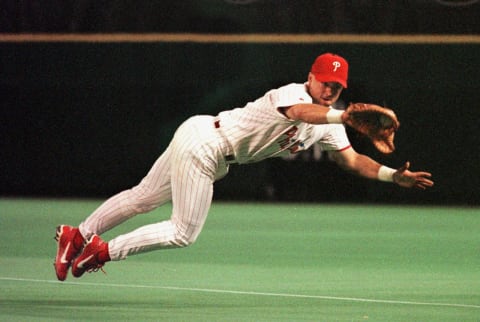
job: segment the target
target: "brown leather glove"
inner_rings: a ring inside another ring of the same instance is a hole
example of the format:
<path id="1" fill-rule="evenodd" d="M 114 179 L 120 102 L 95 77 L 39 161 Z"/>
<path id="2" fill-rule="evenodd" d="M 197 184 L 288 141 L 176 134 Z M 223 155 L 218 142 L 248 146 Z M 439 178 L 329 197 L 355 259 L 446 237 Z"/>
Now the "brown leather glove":
<path id="1" fill-rule="evenodd" d="M 342 122 L 353 128 L 360 133 L 369 137 L 375 147 L 381 152 L 385 154 L 391 153 L 395 150 L 394 139 L 395 131 L 399 128 L 400 124 L 393 110 L 372 104 L 362 103 L 351 103 L 347 108 L 345 112 L 342 116 Z"/>

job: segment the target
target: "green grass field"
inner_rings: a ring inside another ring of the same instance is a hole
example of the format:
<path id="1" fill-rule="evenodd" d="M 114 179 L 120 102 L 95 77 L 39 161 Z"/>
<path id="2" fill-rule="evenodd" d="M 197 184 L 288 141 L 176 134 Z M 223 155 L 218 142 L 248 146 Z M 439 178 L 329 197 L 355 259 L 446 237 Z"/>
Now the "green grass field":
<path id="1" fill-rule="evenodd" d="M 124 261 L 108 263 L 105 267 L 107 274 L 99 272 L 76 279 L 70 276 L 64 283 L 57 282 L 52 264 L 57 246 L 53 239 L 56 225 L 63 223 L 76 225 L 100 204 L 100 200 L 5 199 L 0 199 L 0 321 L 321 321 L 480 321 L 480 212 L 478 208 L 447 208 L 435 207 L 297 204 L 214 203 L 205 227 L 197 242 L 189 248 L 154 252 L 131 257 Z M 102 236 L 107 240 L 143 224 L 161 220 L 169 217 L 170 207 L 163 207 L 151 213 L 139 216 Z"/>

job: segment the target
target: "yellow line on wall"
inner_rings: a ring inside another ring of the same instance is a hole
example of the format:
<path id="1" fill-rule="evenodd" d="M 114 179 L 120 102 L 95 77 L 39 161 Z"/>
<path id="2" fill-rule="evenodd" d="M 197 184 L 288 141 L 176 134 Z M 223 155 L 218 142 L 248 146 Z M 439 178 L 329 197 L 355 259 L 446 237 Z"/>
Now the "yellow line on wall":
<path id="1" fill-rule="evenodd" d="M 189 33 L 111 33 L 107 34 L 101 33 L 82 34 L 70 33 L 0 33 L 0 42 L 98 42 L 102 43 L 117 42 L 163 42 L 170 43 L 174 42 L 179 43 L 261 43 L 269 44 L 282 43 L 290 44 L 329 43 L 357 43 L 402 44 L 480 44 L 480 35 L 431 35 L 427 34 L 411 35 L 403 35 L 371 34 L 367 35 L 355 34 L 211 34 Z"/>

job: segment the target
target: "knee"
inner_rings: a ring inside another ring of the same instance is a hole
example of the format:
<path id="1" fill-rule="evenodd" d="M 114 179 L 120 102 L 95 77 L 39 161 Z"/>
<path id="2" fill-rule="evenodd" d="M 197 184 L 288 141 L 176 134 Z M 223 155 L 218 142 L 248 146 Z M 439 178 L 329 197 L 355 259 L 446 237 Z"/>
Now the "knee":
<path id="1" fill-rule="evenodd" d="M 196 241 L 196 237 L 193 237 L 189 235 L 176 235 L 175 239 L 175 243 L 178 247 L 182 248 L 187 247 L 191 245 Z"/>
<path id="2" fill-rule="evenodd" d="M 199 234 L 199 231 L 198 231 L 194 229 L 178 229 L 177 227 L 175 235 L 175 241 L 174 243 L 179 247 L 183 247 L 181 248 L 187 247 L 191 245 L 196 241 Z"/>

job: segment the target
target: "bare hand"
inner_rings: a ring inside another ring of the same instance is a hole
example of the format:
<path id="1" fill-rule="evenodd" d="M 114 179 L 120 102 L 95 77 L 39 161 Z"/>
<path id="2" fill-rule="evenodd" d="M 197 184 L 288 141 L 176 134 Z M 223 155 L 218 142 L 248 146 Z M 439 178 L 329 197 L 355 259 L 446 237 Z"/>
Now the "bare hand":
<path id="1" fill-rule="evenodd" d="M 412 172 L 408 170 L 410 166 L 410 162 L 407 161 L 402 167 L 398 168 L 396 172 L 393 175 L 393 181 L 400 186 L 407 188 L 413 188 L 413 187 L 424 190 L 429 187 L 432 187 L 434 184 L 432 180 L 430 180 L 431 176 L 431 173 L 422 171 L 418 172 Z"/>

